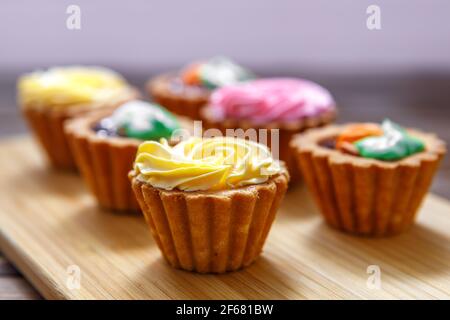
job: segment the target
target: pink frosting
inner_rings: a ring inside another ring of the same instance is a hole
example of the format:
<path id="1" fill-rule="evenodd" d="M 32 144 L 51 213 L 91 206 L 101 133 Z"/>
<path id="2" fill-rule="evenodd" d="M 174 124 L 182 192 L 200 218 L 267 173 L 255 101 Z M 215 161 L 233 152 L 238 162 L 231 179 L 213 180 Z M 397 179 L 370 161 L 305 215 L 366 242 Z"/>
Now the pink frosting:
<path id="1" fill-rule="evenodd" d="M 267 79 L 261 79 L 230 86 L 223 87 L 214 91 L 211 97 L 210 105 L 212 116 L 219 120 L 227 118 L 249 120 L 256 123 L 266 123 L 274 121 L 294 121 L 306 117 L 315 116 L 335 108 L 335 103 L 331 95 L 326 89 L 315 83 L 306 80 L 290 78 L 271 78 Z"/>

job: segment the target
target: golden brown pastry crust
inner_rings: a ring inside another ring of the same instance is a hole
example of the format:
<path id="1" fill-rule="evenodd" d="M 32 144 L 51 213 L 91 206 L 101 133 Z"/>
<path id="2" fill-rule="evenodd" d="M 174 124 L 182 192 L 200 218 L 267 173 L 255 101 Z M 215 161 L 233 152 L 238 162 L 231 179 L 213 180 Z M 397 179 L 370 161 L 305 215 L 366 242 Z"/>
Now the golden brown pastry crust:
<path id="1" fill-rule="evenodd" d="M 94 110 L 88 105 L 62 106 L 59 107 L 54 105 L 50 106 L 24 105 L 19 107 L 38 141 L 45 151 L 53 167 L 58 169 L 71 170 L 76 170 L 75 160 L 69 147 L 68 138 L 65 133 L 64 128 L 64 122 L 69 119 L 76 118 Z M 118 100 L 95 107 L 95 111 L 109 109 L 113 109 L 125 102 L 139 97 L 140 93 L 136 90 L 132 89 L 129 94 Z"/>
<path id="2" fill-rule="evenodd" d="M 206 89 L 202 90 L 196 90 L 195 94 L 189 91 L 189 86 L 183 92 L 175 93 L 171 89 L 171 82 L 177 76 L 172 74 L 163 74 L 152 79 L 147 82 L 146 87 L 147 92 L 153 99 L 155 101 L 166 108 L 170 111 L 176 114 L 188 117 L 195 120 L 200 120 L 200 110 L 208 101 L 210 95 L 210 91 Z"/>
<path id="3" fill-rule="evenodd" d="M 187 192 L 175 190 L 166 190 L 155 188 L 139 179 L 133 170 L 129 176 L 134 191 L 152 234 L 164 257 L 170 265 L 176 268 L 203 273 L 223 273 L 229 271 L 234 271 L 247 266 L 254 262 L 261 252 L 281 201 L 286 191 L 289 178 L 286 172 L 270 178 L 266 183 L 221 191 L 205 191 Z"/>
<path id="4" fill-rule="evenodd" d="M 139 145 L 142 141 L 135 139 L 116 137 L 109 137 L 105 138 L 97 135 L 93 128 L 98 121 L 112 113 L 110 110 L 105 110 L 91 113 L 81 117 L 68 121 L 65 126 L 65 131 L 78 168 L 87 185 L 96 198 L 101 207 L 117 210 L 138 210 L 138 204 L 130 187 L 127 175 L 131 168 Z"/>
<path id="5" fill-rule="evenodd" d="M 304 179 L 327 223 L 336 228 L 350 233 L 373 236 L 385 236 L 397 234 L 406 230 L 413 224 L 415 216 L 430 185 L 439 163 L 446 151 L 445 143 L 432 134 L 428 134 L 415 130 L 408 130 L 409 133 L 423 140 L 426 146 L 426 151 L 416 154 L 395 162 L 389 162 L 365 158 L 344 153 L 321 145 L 324 140 L 335 138 L 346 126 L 330 126 L 323 128 L 310 130 L 304 134 L 294 136 L 291 142 L 291 146 L 295 151 L 298 166 L 302 172 Z"/>
<path id="6" fill-rule="evenodd" d="M 69 144 L 77 165 L 88 186 L 97 199 L 98 203 L 105 208 L 115 210 L 125 210 L 138 211 L 139 207 L 132 190 L 128 178 L 128 173 L 132 168 L 138 147 L 143 141 L 138 139 L 123 137 L 102 137 L 97 135 L 93 128 L 101 119 L 110 115 L 113 110 L 101 110 L 96 112 L 92 112 L 81 117 L 68 121 L 65 126 L 65 131 L 68 137 Z M 190 120 L 179 118 L 182 127 L 189 131 L 193 131 L 190 127 Z"/>

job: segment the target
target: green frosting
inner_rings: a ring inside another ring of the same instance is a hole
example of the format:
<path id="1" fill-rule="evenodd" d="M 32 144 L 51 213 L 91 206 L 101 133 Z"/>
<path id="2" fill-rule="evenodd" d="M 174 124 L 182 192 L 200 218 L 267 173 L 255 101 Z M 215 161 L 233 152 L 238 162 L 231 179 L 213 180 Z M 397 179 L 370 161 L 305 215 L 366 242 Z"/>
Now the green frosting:
<path id="1" fill-rule="evenodd" d="M 204 63 L 200 67 L 199 71 L 199 75 L 202 85 L 210 89 L 213 89 L 227 85 L 230 85 L 239 82 L 250 80 L 256 77 L 248 70 L 236 64 L 232 61 L 226 58 L 222 57 L 215 57 Z"/>
<path id="2" fill-rule="evenodd" d="M 178 124 L 175 124 L 177 120 L 171 121 L 161 121 L 153 118 L 148 120 L 148 129 L 143 129 L 134 127 L 133 124 L 129 123 L 125 124 L 123 127 L 126 136 L 135 138 L 143 140 L 158 140 L 161 138 L 170 138 L 173 131 L 179 128 Z"/>
<path id="3" fill-rule="evenodd" d="M 136 100 L 128 102 L 123 105 L 118 109 L 114 113 L 110 118 L 113 125 L 116 129 L 119 135 L 142 140 L 158 140 L 161 138 L 170 138 L 174 130 L 181 128 L 180 125 L 176 117 L 163 108 L 156 104 Z"/>
<path id="4" fill-rule="evenodd" d="M 384 132 L 384 136 L 369 137 L 359 140 L 354 143 L 359 152 L 362 157 L 378 159 L 378 160 L 391 161 L 399 160 L 416 153 L 423 151 L 425 148 L 423 141 L 409 135 L 403 128 L 389 120 L 384 120 L 382 124 L 382 128 Z"/>

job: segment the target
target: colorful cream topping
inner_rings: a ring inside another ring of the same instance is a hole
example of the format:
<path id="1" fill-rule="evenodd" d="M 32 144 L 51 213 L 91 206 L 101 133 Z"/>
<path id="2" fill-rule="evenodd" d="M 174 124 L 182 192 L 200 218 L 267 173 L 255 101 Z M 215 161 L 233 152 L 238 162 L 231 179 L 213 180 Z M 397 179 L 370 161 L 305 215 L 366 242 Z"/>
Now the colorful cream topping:
<path id="1" fill-rule="evenodd" d="M 266 123 L 276 121 L 281 121 L 285 122 L 298 120 L 306 117 L 318 115 L 335 109 L 335 103 L 331 95 L 327 90 L 315 83 L 306 80 L 287 78 L 271 78 L 256 80 L 231 86 L 227 86 L 214 91 L 210 100 L 210 110 L 213 117 L 219 120 L 227 118 L 235 119 L 248 120 L 257 123 Z"/>
<path id="2" fill-rule="evenodd" d="M 93 102 L 101 102 L 121 95 L 128 86 L 125 80 L 118 74 L 108 69 L 97 67 L 57 67 L 49 69 L 45 71 L 37 71 L 23 76 L 19 79 L 18 86 L 18 98 L 22 105 L 50 105 L 63 106 Z"/>
<path id="3" fill-rule="evenodd" d="M 182 79 L 185 84 L 201 86 L 211 89 L 237 83 L 237 82 L 246 81 L 254 78 L 254 76 L 251 72 L 228 59 L 223 57 L 216 57 L 206 61 L 189 65 L 182 73 Z"/>
<path id="4" fill-rule="evenodd" d="M 161 138 L 170 138 L 173 132 L 180 127 L 178 120 L 165 109 L 156 104 L 138 100 L 134 100 L 124 104 L 119 108 L 109 117 L 103 119 L 96 125 L 95 129 L 98 135 L 107 136 L 121 136 L 145 140 L 158 140 Z"/>
<path id="5" fill-rule="evenodd" d="M 424 150 L 425 148 L 424 142 L 408 134 L 405 129 L 389 120 L 384 120 L 381 126 L 373 124 L 360 124 L 349 126 L 338 136 L 336 146 L 340 150 L 358 155 L 365 158 L 370 158 L 387 161 L 392 161 L 399 160 Z"/>
<path id="6" fill-rule="evenodd" d="M 139 173 L 139 178 L 158 188 L 169 190 L 176 189 L 188 191 L 229 189 L 247 185 L 264 183 L 272 176 L 279 173 L 283 170 L 278 161 L 273 159 L 269 150 L 266 146 L 255 142 L 231 137 L 200 138 L 196 137 L 190 137 L 171 148 L 164 139 L 161 143 L 151 141 L 142 143 L 138 150 L 134 166 L 135 170 Z"/>

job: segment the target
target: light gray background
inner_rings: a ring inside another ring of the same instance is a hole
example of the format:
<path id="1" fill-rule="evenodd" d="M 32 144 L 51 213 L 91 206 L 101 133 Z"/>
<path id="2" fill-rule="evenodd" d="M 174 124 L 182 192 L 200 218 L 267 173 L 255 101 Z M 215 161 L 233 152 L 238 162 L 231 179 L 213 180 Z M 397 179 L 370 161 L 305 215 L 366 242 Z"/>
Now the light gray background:
<path id="1" fill-rule="evenodd" d="M 203 0 L 178 1 L 172 0 L 130 0 L 126 1 L 86 0 L 61 1 L 55 0 L 26 1 L 16 0 L 1 0 L 0 5 L 0 72 L 14 74 L 39 67 L 62 64 L 101 64 L 132 72 L 144 73 L 178 66 L 192 60 L 221 53 L 232 57 L 242 63 L 259 70 L 292 70 L 319 73 L 387 73 L 428 71 L 437 72 L 450 71 L 450 1 L 440 0 L 328 0 L 301 1 L 291 0 L 229 0 L 225 1 Z M 80 5 L 82 12 L 82 28 L 79 32 L 66 29 L 66 7 L 71 4 Z M 369 31 L 366 27 L 366 9 L 371 3 L 381 6 L 382 31 Z"/>

